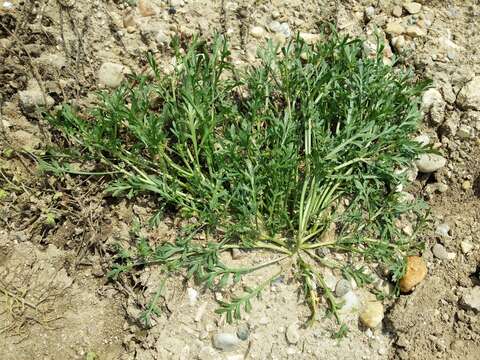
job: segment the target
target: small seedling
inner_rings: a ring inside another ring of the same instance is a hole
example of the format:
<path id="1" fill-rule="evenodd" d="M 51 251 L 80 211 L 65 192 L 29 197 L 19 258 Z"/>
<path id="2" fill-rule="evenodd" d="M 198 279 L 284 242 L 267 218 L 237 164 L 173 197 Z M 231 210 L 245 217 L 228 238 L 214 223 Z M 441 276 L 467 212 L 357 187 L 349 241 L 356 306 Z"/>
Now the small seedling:
<path id="1" fill-rule="evenodd" d="M 151 247 L 147 239 L 140 239 L 136 250 L 120 250 L 110 275 L 115 278 L 128 271 L 157 263 L 167 271 L 186 270 L 186 276 L 215 289 L 240 281 L 245 274 L 279 263 L 284 272 L 291 263 L 312 314 L 311 321 L 315 320 L 322 295 L 337 320 L 340 302 L 325 283 L 323 268 L 328 267 L 338 270 L 361 285 L 371 281 L 355 261 L 380 263 L 393 270 L 398 280 L 404 259 L 420 244 L 399 230 L 395 222 L 402 216 L 414 220 L 422 211 L 418 203 L 405 203 L 395 189 L 406 182 L 406 175 L 398 169 L 407 169 L 424 149 L 412 139 L 420 120 L 419 99 L 427 84 L 415 81 L 412 73 L 382 64 L 381 45 L 376 57 L 363 56 L 363 41 L 340 36 L 334 32 L 323 41 L 310 47 L 297 37 L 280 49 L 270 46 L 261 53 L 262 64 L 239 70 L 231 63 L 228 43 L 218 36 L 211 44 L 195 38 L 187 47 L 173 41 L 177 67 L 172 74 L 164 75 L 152 56 L 147 57 L 154 76 L 138 75 L 111 93 L 101 93 L 98 106 L 80 114 L 67 105 L 60 111 L 47 117 L 51 124 L 62 132 L 69 146 L 51 150 L 43 163 L 45 169 L 59 176 L 63 173 L 95 174 L 71 169 L 70 162 L 86 161 L 97 164 L 97 174 L 110 177 L 110 194 L 132 198 L 141 193 L 149 193 L 161 199 L 167 209 L 174 209 L 177 217 L 196 220 L 176 240 Z M 242 311 L 251 311 L 252 303 L 278 274 L 243 293 L 221 302 L 217 312 L 225 315 L 229 321 L 240 318 Z M 272 260 L 252 267 L 231 268 L 220 260 L 220 254 L 235 248 L 253 253 L 261 249 L 279 254 Z M 345 254 L 346 264 L 328 255 L 336 252 Z M 201 233 L 206 241 L 195 240 L 195 235 Z M 335 236 L 326 236 L 333 226 Z"/>

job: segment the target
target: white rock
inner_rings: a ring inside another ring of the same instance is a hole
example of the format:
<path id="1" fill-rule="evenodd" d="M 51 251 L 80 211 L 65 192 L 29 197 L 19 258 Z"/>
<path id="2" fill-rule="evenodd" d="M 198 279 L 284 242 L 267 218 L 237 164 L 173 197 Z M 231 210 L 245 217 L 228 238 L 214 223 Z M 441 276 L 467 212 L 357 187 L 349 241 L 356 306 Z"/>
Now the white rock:
<path id="1" fill-rule="evenodd" d="M 422 99 L 422 103 L 421 108 L 424 114 L 429 114 L 432 122 L 437 125 L 443 123 L 446 104 L 440 92 L 436 88 L 431 88 L 424 93 Z"/>
<path id="2" fill-rule="evenodd" d="M 450 227 L 448 224 L 444 223 L 443 223 L 441 224 L 440 224 L 436 227 L 435 232 L 436 234 L 441 236 L 444 237 L 449 237 Z"/>
<path id="3" fill-rule="evenodd" d="M 240 342 L 240 341 L 236 335 L 231 333 L 217 333 L 213 338 L 213 343 L 214 347 L 221 350 L 228 351 L 234 349 Z"/>
<path id="4" fill-rule="evenodd" d="M 258 39 L 266 37 L 265 36 L 265 31 L 263 27 L 257 26 L 255 26 L 250 29 L 250 33 L 253 37 Z"/>
<path id="5" fill-rule="evenodd" d="M 466 241 L 462 241 L 461 244 L 461 248 L 463 253 L 466 254 L 470 252 L 473 248 L 475 246 L 471 243 Z"/>
<path id="6" fill-rule="evenodd" d="M 299 37 L 307 44 L 311 45 L 317 43 L 320 39 L 320 35 L 318 34 L 301 32 L 300 34 L 299 32 Z"/>
<path id="7" fill-rule="evenodd" d="M 349 291 L 341 298 L 344 302 L 342 307 L 339 312 L 343 314 L 344 314 L 357 311 L 361 306 L 361 302 L 360 299 L 354 291 Z"/>
<path id="8" fill-rule="evenodd" d="M 430 139 L 428 135 L 426 134 L 420 134 L 414 138 L 414 140 L 424 146 L 426 146 L 430 143 Z"/>
<path id="9" fill-rule="evenodd" d="M 369 302 L 365 305 L 360 314 L 359 318 L 363 325 L 369 328 L 375 328 L 382 322 L 384 315 L 384 311 L 383 304 L 377 301 L 372 301 L 374 302 Z"/>
<path id="10" fill-rule="evenodd" d="M 469 289 L 463 294 L 461 302 L 463 306 L 467 308 L 468 309 L 474 310 L 478 312 L 480 312 L 480 286 L 476 286 Z"/>
<path id="11" fill-rule="evenodd" d="M 391 41 L 392 46 L 399 52 L 401 52 L 404 48 L 406 43 L 405 38 L 403 35 L 398 35 L 400 36 L 393 37 Z"/>
<path id="12" fill-rule="evenodd" d="M 418 3 L 414 2 L 405 2 L 407 3 L 403 4 L 404 9 L 410 14 L 416 14 L 420 12 L 421 11 L 422 5 Z"/>
<path id="13" fill-rule="evenodd" d="M 54 99 L 50 96 L 42 92 L 40 88 L 29 89 L 29 90 L 22 91 L 18 92 L 20 105 L 22 109 L 25 113 L 31 113 L 35 111 L 37 107 L 44 108 L 48 108 L 52 107 L 55 103 Z"/>
<path id="14" fill-rule="evenodd" d="M 108 62 L 104 62 L 101 66 L 98 72 L 98 79 L 100 84 L 111 88 L 115 88 L 119 86 L 123 80 L 126 70 L 124 66 L 120 64 Z"/>
<path id="15" fill-rule="evenodd" d="M 325 271 L 323 273 L 324 280 L 326 285 L 330 290 L 334 291 L 335 288 L 338 280 L 337 279 L 330 269 L 325 269 Z"/>
<path id="16" fill-rule="evenodd" d="M 374 18 L 375 14 L 375 8 L 373 6 L 369 6 L 364 10 L 365 18 L 370 21 Z"/>
<path id="17" fill-rule="evenodd" d="M 476 76 L 463 87 L 459 93 L 457 97 L 457 104 L 464 109 L 469 109 L 480 110 L 480 76 Z"/>
<path id="18" fill-rule="evenodd" d="M 446 165 L 447 160 L 443 156 L 436 154 L 429 153 L 425 154 L 421 154 L 415 162 L 419 172 L 426 173 L 431 173 L 436 171 L 440 169 Z"/>
<path id="19" fill-rule="evenodd" d="M 300 340 L 300 336 L 298 326 L 296 323 L 293 323 L 288 326 L 285 333 L 286 338 L 289 344 L 296 344 Z"/>
<path id="20" fill-rule="evenodd" d="M 198 297 L 198 291 L 192 288 L 187 288 L 186 293 L 187 291 L 187 296 L 189 300 L 189 304 L 192 306 L 196 304 Z"/>
<path id="21" fill-rule="evenodd" d="M 279 33 L 285 36 L 286 37 L 290 37 L 291 35 L 291 31 L 289 27 L 288 23 L 285 22 L 281 23 L 277 21 L 272 21 L 268 26 L 271 31 L 277 33 Z"/>

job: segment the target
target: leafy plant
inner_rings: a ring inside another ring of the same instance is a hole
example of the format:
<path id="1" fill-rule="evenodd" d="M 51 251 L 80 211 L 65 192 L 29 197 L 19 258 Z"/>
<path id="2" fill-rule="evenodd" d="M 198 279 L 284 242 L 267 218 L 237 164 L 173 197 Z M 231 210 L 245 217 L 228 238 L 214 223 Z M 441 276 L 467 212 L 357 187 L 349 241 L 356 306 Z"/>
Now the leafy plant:
<path id="1" fill-rule="evenodd" d="M 363 271 L 321 255 L 320 249 L 347 253 L 370 262 L 380 262 L 393 269 L 402 269 L 403 259 L 419 245 L 395 226 L 399 216 L 421 216 L 421 207 L 416 203 L 405 203 L 395 189 L 406 182 L 405 170 L 424 149 L 412 139 L 420 118 L 417 99 L 428 84 L 415 81 L 412 73 L 383 64 L 381 51 L 373 58 L 363 55 L 363 41 L 340 36 L 334 32 L 323 41 L 310 47 L 297 37 L 279 50 L 271 45 L 261 53 L 262 64 L 239 71 L 230 61 L 228 43 L 218 36 L 211 44 L 195 38 L 188 47 L 173 41 L 177 66 L 172 74 L 163 74 L 152 56 L 147 57 L 154 76 L 136 75 L 112 93 L 101 93 L 98 104 L 86 114 L 78 113 L 66 104 L 60 112 L 47 116 L 50 123 L 62 133 L 70 146 L 63 149 L 53 149 L 43 163 L 45 169 L 57 175 L 68 172 L 83 174 L 88 172 L 73 171 L 69 163 L 80 160 L 97 163 L 97 173 L 112 178 L 108 190 L 115 196 L 133 197 L 140 193 L 149 193 L 159 197 L 166 205 L 160 210 L 174 209 L 179 217 L 196 220 L 195 225 L 173 243 L 167 242 L 151 249 L 146 239 L 139 241 L 136 252 L 121 251 L 111 274 L 114 278 L 126 271 L 154 263 L 163 265 L 170 271 L 185 269 L 188 276 L 211 287 L 223 287 L 231 280 L 238 282 L 245 274 L 276 263 L 293 263 L 314 320 L 320 296 L 324 295 L 335 317 L 339 304 L 323 279 L 322 267 L 335 268 L 362 284 L 369 281 Z M 280 254 L 274 260 L 253 267 L 233 269 L 220 262 L 219 253 L 236 248 L 252 251 L 260 248 Z M 274 278 L 220 304 L 219 313 L 225 313 L 229 321 L 240 317 L 242 309 L 250 311 L 252 301 Z M 194 234 L 204 233 L 204 241 L 194 240 Z M 326 236 L 333 225 L 336 230 L 333 237 Z"/>

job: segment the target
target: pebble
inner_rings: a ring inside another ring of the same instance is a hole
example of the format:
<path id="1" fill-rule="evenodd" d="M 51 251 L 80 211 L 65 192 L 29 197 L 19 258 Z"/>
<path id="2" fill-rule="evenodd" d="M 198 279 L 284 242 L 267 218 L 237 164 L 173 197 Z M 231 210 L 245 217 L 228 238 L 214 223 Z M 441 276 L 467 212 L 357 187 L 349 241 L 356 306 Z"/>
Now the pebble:
<path id="1" fill-rule="evenodd" d="M 144 17 L 152 16 L 156 14 L 156 13 L 153 7 L 150 3 L 149 0 L 139 0 L 138 3 L 138 5 L 139 13 Z"/>
<path id="2" fill-rule="evenodd" d="M 214 347 L 220 350 L 228 351 L 234 349 L 240 342 L 239 338 L 235 334 L 229 333 L 217 333 L 213 338 L 213 343 Z"/>
<path id="3" fill-rule="evenodd" d="M 472 187 L 471 181 L 467 180 L 462 183 L 462 189 L 466 191 L 470 190 Z"/>
<path id="4" fill-rule="evenodd" d="M 473 130 L 470 126 L 466 125 L 460 125 L 457 132 L 457 136 L 462 139 L 467 139 L 471 137 L 473 132 Z"/>
<path id="5" fill-rule="evenodd" d="M 338 281 L 337 279 L 330 269 L 325 269 L 325 270 L 322 275 L 323 275 L 326 286 L 331 290 L 334 291 L 337 283 Z"/>
<path id="6" fill-rule="evenodd" d="M 425 92 L 422 98 L 422 103 L 421 107 L 423 112 L 426 114 L 430 114 L 430 118 L 433 123 L 437 125 L 442 124 L 444 117 L 444 111 L 446 105 L 441 93 L 435 88 L 431 88 Z"/>
<path id="7" fill-rule="evenodd" d="M 242 258 L 243 254 L 244 254 L 241 250 L 234 248 L 231 251 L 231 256 L 233 260 L 238 260 L 238 259 Z"/>
<path id="8" fill-rule="evenodd" d="M 386 26 L 385 32 L 388 34 L 393 35 L 400 35 L 404 33 L 405 31 L 405 27 L 401 24 L 398 22 L 389 22 Z"/>
<path id="9" fill-rule="evenodd" d="M 337 297 L 341 297 L 345 295 L 350 291 L 351 291 L 351 285 L 349 281 L 345 279 L 342 279 L 338 281 L 335 287 L 335 294 Z"/>
<path id="10" fill-rule="evenodd" d="M 408 35 L 412 37 L 421 37 L 426 36 L 427 33 L 426 30 L 416 25 L 412 25 L 407 27 L 405 33 Z"/>
<path id="11" fill-rule="evenodd" d="M 423 281 L 427 274 L 427 269 L 426 265 L 424 261 L 421 257 L 415 256 L 410 256 L 407 259 L 406 270 L 405 275 L 401 278 L 399 283 L 400 289 L 403 293 L 407 293 L 412 291 L 416 285 Z"/>
<path id="12" fill-rule="evenodd" d="M 364 10 L 365 18 L 369 21 L 370 21 L 374 18 L 375 14 L 375 8 L 373 6 L 369 6 Z"/>
<path id="13" fill-rule="evenodd" d="M 377 301 L 372 301 L 374 302 L 369 302 L 365 305 L 360 314 L 359 318 L 362 324 L 371 329 L 375 328 L 382 322 L 384 315 L 384 308 L 382 303 Z"/>
<path id="14" fill-rule="evenodd" d="M 36 107 L 48 108 L 52 107 L 55 103 L 54 99 L 50 96 L 46 94 L 44 95 L 40 88 L 35 89 L 31 89 L 18 92 L 20 105 L 22 109 L 25 113 L 32 113 L 38 108 Z"/>
<path id="15" fill-rule="evenodd" d="M 404 49 L 406 42 L 405 37 L 402 35 L 398 35 L 400 36 L 393 37 L 391 41 L 392 46 L 399 52 L 400 52 Z"/>
<path id="16" fill-rule="evenodd" d="M 288 342 L 288 343 L 293 345 L 297 343 L 300 339 L 300 335 L 298 331 L 298 327 L 296 323 L 293 323 L 288 326 L 285 333 L 286 338 Z"/>
<path id="17" fill-rule="evenodd" d="M 407 2 L 403 4 L 403 8 L 411 15 L 419 13 L 421 11 L 422 5 L 418 3 L 414 2 Z"/>
<path id="18" fill-rule="evenodd" d="M 265 31 L 263 27 L 257 26 L 255 26 L 251 28 L 250 33 L 253 37 L 259 39 L 264 37 L 265 35 Z"/>
<path id="19" fill-rule="evenodd" d="M 100 84 L 106 86 L 110 88 L 115 88 L 120 85 L 124 78 L 124 73 L 125 67 L 121 64 L 106 62 L 101 65 L 97 75 Z"/>
<path id="20" fill-rule="evenodd" d="M 300 34 L 299 32 L 299 36 L 306 44 L 311 45 L 317 43 L 320 39 L 320 35 L 318 34 L 301 32 Z"/>
<path id="21" fill-rule="evenodd" d="M 352 291 L 348 291 L 342 298 L 343 302 L 343 306 L 340 310 L 340 312 L 344 314 L 346 313 L 358 311 L 361 305 L 361 302 L 358 296 Z"/>
<path id="22" fill-rule="evenodd" d="M 451 260 L 455 258 L 456 256 L 456 254 L 452 252 L 448 252 L 443 245 L 437 243 L 433 246 L 432 251 L 432 252 L 436 258 L 443 260 Z"/>
<path id="23" fill-rule="evenodd" d="M 398 18 L 402 16 L 403 10 L 402 12 L 402 7 L 398 6 L 400 5 L 395 5 L 392 10 L 392 14 L 394 17 L 398 17 Z"/>
<path id="24" fill-rule="evenodd" d="M 249 338 L 250 332 L 250 330 L 248 324 L 241 324 L 237 329 L 236 334 L 239 339 L 243 341 L 245 341 Z"/>
<path id="25" fill-rule="evenodd" d="M 444 237 L 449 237 L 450 227 L 447 223 L 444 223 L 440 224 L 436 227 L 435 232 L 436 234 L 441 236 Z"/>
<path id="26" fill-rule="evenodd" d="M 426 134 L 422 134 L 415 137 L 414 140 L 424 146 L 427 146 L 430 142 L 430 137 Z"/>
<path id="27" fill-rule="evenodd" d="M 463 295 L 461 301 L 461 303 L 465 308 L 473 310 L 477 312 L 480 312 L 480 286 L 475 286 L 473 287 L 468 289 Z"/>
<path id="28" fill-rule="evenodd" d="M 461 108 L 465 109 L 469 109 L 480 110 L 480 76 L 476 76 L 464 86 L 459 93 L 457 97 L 457 103 Z"/>
<path id="29" fill-rule="evenodd" d="M 198 297 L 198 291 L 192 288 L 187 288 L 186 293 L 187 291 L 187 296 L 189 300 L 189 304 L 192 306 L 196 304 Z"/>
<path id="30" fill-rule="evenodd" d="M 466 241 L 462 241 L 461 244 L 461 248 L 463 253 L 466 254 L 470 252 L 473 248 L 475 246 L 471 243 Z"/>
<path id="31" fill-rule="evenodd" d="M 291 31 L 289 27 L 288 23 L 285 22 L 281 23 L 277 21 L 272 21 L 268 26 L 271 31 L 277 33 L 279 33 L 285 36 L 286 37 L 290 37 L 291 35 Z"/>
<path id="32" fill-rule="evenodd" d="M 423 173 L 431 173 L 436 171 L 442 168 L 446 165 L 447 160 L 442 156 L 437 154 L 429 153 L 424 153 L 426 154 L 421 154 L 417 160 L 414 161 L 419 171 Z"/>

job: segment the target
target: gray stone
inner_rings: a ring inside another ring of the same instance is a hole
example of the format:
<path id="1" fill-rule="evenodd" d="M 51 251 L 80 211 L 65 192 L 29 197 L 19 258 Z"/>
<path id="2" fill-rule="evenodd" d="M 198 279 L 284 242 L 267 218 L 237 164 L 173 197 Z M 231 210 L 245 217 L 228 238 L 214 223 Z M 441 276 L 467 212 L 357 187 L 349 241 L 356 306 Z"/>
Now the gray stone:
<path id="1" fill-rule="evenodd" d="M 451 252 L 448 252 L 443 245 L 437 243 L 437 244 L 434 245 L 432 249 L 432 254 L 433 252 L 434 256 L 441 260 L 453 260 L 456 256 L 456 254 Z"/>
<path id="2" fill-rule="evenodd" d="M 476 76 L 463 87 L 459 93 L 457 97 L 457 103 L 461 108 L 466 109 L 471 109 L 480 110 L 480 76 Z"/>
<path id="3" fill-rule="evenodd" d="M 237 329 L 236 334 L 239 339 L 243 341 L 245 341 L 249 338 L 250 332 L 250 330 L 248 324 L 241 324 Z"/>
<path id="4" fill-rule="evenodd" d="M 283 34 L 286 37 L 290 37 L 291 35 L 291 31 L 289 27 L 288 23 L 285 22 L 281 23 L 277 21 L 273 21 L 269 24 L 268 28 L 269 26 L 270 31 L 277 33 Z"/>
<path id="5" fill-rule="evenodd" d="M 32 113 L 38 108 L 51 108 L 55 103 L 54 99 L 50 96 L 42 92 L 40 88 L 32 89 L 18 92 L 20 105 L 22 109 L 25 113 Z"/>
<path id="6" fill-rule="evenodd" d="M 342 279 L 338 281 L 335 287 L 335 294 L 337 297 L 341 297 L 348 293 L 351 289 L 351 285 L 349 281 L 345 279 Z"/>
<path id="7" fill-rule="evenodd" d="M 468 309 L 473 310 L 477 312 L 480 312 L 480 286 L 475 286 L 466 290 L 462 297 L 461 302 L 462 306 Z"/>
<path id="8" fill-rule="evenodd" d="M 422 134 L 415 137 L 414 140 L 424 146 L 426 146 L 430 143 L 430 139 L 428 135 L 426 134 Z"/>
<path id="9" fill-rule="evenodd" d="M 426 173 L 431 173 L 436 171 L 442 168 L 446 165 L 447 160 L 442 156 L 437 154 L 428 153 L 424 154 L 421 154 L 415 162 L 419 172 Z"/>
<path id="10" fill-rule="evenodd" d="M 450 227 L 448 224 L 444 223 L 437 225 L 435 232 L 436 234 L 441 236 L 444 237 L 449 237 Z"/>
<path id="11" fill-rule="evenodd" d="M 372 6 L 367 6 L 369 7 L 365 8 L 364 15 L 365 13 L 365 18 L 369 21 L 370 21 L 374 18 L 375 14 L 375 8 Z"/>
<path id="12" fill-rule="evenodd" d="M 100 84 L 106 86 L 110 88 L 115 88 L 119 86 L 124 79 L 125 67 L 120 64 L 108 62 L 104 62 L 101 66 L 98 72 L 98 79 Z"/>
<path id="13" fill-rule="evenodd" d="M 214 347 L 220 350 L 228 351 L 234 349 L 240 342 L 239 338 L 235 334 L 229 333 L 219 333 L 213 336 L 213 343 Z"/>
<path id="14" fill-rule="evenodd" d="M 297 344 L 300 339 L 300 335 L 298 331 L 298 327 L 296 323 L 293 323 L 287 327 L 285 335 L 287 340 L 289 344 Z"/>

